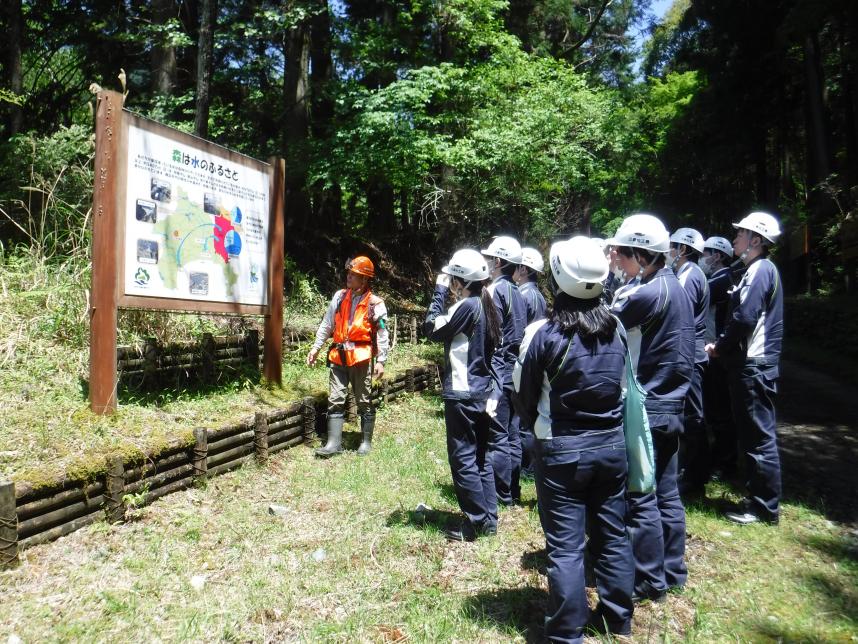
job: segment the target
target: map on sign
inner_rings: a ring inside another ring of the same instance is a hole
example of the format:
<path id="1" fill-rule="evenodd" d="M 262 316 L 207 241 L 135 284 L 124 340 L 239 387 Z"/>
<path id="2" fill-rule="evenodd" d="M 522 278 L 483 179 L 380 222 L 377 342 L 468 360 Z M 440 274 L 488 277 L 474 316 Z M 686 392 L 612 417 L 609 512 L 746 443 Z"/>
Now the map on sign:
<path id="1" fill-rule="evenodd" d="M 125 220 L 125 294 L 258 305 L 266 305 L 268 218 L 268 174 L 258 169 L 239 164 L 201 149 L 194 149 L 149 131 L 131 126 L 129 130 L 127 209 Z"/>

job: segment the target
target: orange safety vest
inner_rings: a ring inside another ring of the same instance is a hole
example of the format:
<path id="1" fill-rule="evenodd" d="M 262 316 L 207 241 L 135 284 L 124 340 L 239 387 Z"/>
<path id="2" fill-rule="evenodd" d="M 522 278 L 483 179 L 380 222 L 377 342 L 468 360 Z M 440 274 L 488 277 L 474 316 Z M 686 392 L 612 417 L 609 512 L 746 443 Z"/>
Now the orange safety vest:
<path id="1" fill-rule="evenodd" d="M 349 325 L 349 314 L 351 310 L 352 298 L 352 290 L 346 288 L 346 292 L 337 308 L 334 319 L 333 344 L 327 357 L 331 363 L 349 367 L 370 360 L 374 354 L 373 329 L 369 313 L 369 306 L 372 295 L 370 291 L 366 292 L 363 298 L 356 307 L 351 325 Z"/>

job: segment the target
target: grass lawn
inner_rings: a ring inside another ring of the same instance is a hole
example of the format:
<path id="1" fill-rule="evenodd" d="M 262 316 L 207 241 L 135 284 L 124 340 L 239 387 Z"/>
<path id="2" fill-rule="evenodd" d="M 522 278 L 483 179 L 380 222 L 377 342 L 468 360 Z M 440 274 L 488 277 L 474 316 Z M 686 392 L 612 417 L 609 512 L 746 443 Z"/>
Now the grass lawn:
<path id="1" fill-rule="evenodd" d="M 120 525 L 96 524 L 53 543 L 25 550 L 20 568 L 0 574 L 0 642 L 15 634 L 24 641 L 487 641 L 538 640 L 546 595 L 542 536 L 533 502 L 533 484 L 524 485 L 524 506 L 502 511 L 498 536 L 470 544 L 447 544 L 437 527 L 457 511 L 447 464 L 440 401 L 434 396 L 413 396 L 385 407 L 379 414 L 376 448 L 366 459 L 352 453 L 327 461 L 316 461 L 304 446 L 277 454 L 267 466 L 250 465 L 209 482 L 208 487 L 173 494 L 137 512 L 136 520 Z M 661 605 L 641 604 L 635 615 L 634 641 L 858 641 L 858 572 L 856 535 L 809 509 L 786 504 L 780 527 L 733 526 L 702 504 L 688 509 L 688 588 Z M 709 486 L 710 497 L 735 497 L 728 488 Z M 359 440 L 356 428 L 347 426 L 347 446 L 354 447 Z M 269 504 L 285 506 L 282 515 L 268 514 Z M 414 511 L 420 502 L 434 509 L 424 516 Z"/>
<path id="2" fill-rule="evenodd" d="M 327 391 L 328 370 L 322 361 L 314 368 L 307 368 L 303 362 L 311 344 L 307 343 L 284 353 L 283 389 L 262 385 L 257 373 L 231 379 L 219 385 L 200 389 L 162 391 L 154 394 L 142 394 L 120 390 L 118 412 L 109 416 L 98 416 L 89 411 L 86 384 L 89 351 L 71 349 L 62 345 L 42 347 L 38 351 L 24 352 L 0 370 L 0 407 L 4 412 L 4 429 L 0 434 L 0 478 L 35 483 L 54 480 L 64 473 L 83 477 L 103 469 L 107 455 L 117 452 L 130 456 L 156 452 L 175 441 L 191 441 L 194 427 L 215 428 L 242 420 L 257 412 L 282 407 L 298 398 Z M 391 354 L 385 376 L 393 378 L 401 370 L 437 359 L 441 354 L 436 346 L 425 344 L 412 345 L 399 343 Z"/>

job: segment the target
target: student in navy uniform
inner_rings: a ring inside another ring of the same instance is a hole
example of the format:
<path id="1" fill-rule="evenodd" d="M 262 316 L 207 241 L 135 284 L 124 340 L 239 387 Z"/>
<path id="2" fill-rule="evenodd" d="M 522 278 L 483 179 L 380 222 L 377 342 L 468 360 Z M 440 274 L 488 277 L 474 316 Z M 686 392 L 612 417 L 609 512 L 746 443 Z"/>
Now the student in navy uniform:
<path id="1" fill-rule="evenodd" d="M 727 366 L 733 414 L 741 450 L 745 455 L 748 495 L 736 510 L 725 514 L 729 520 L 741 524 L 760 522 L 778 524 L 781 492 L 781 473 L 777 441 L 774 399 L 776 392 L 783 331 L 783 291 L 777 267 L 768 259 L 769 246 L 775 243 L 781 233 L 779 221 L 768 213 L 752 212 L 735 225 L 737 233 L 733 243 L 734 252 L 747 267 L 745 274 L 731 293 L 732 310 L 722 336 L 713 344 L 706 346 L 711 357 L 723 357 Z"/>
<path id="2" fill-rule="evenodd" d="M 604 239 L 597 237 L 590 238 L 599 245 L 609 262 L 609 272 L 603 284 L 603 291 L 602 296 L 603 300 L 609 304 L 613 299 L 615 291 L 623 284 L 622 280 L 623 274 L 616 264 L 616 254 L 613 248 Z"/>
<path id="3" fill-rule="evenodd" d="M 617 294 L 611 308 L 627 330 L 629 347 L 639 382 L 646 392 L 646 407 L 656 459 L 656 491 L 652 494 L 629 494 L 629 527 L 635 559 L 635 600 L 663 600 L 668 589 L 684 586 L 688 571 L 684 561 L 685 543 L 685 512 L 679 495 L 677 478 L 679 437 L 682 431 L 684 401 L 692 378 L 695 342 L 694 316 L 690 300 L 671 269 L 665 266 L 665 255 L 669 249 L 669 235 L 661 221 L 651 215 L 637 214 L 625 219 L 610 243 L 623 255 L 630 250 L 639 268 L 640 283 Z"/>
<path id="4" fill-rule="evenodd" d="M 683 425 L 683 432 L 680 442 L 680 491 L 686 498 L 705 496 L 705 485 L 709 478 L 709 446 L 706 431 L 703 400 L 703 378 L 708 359 L 706 351 L 706 324 L 710 299 L 708 281 L 698 262 L 704 251 L 704 239 L 700 232 L 692 228 L 679 228 L 671 236 L 669 257 L 679 282 L 690 299 L 694 315 L 695 339 L 694 371 L 685 401 Z"/>
<path id="5" fill-rule="evenodd" d="M 738 455 L 738 445 L 735 427 L 733 421 L 726 368 L 719 357 L 710 358 L 704 374 L 703 385 L 704 417 L 712 439 L 710 458 L 710 474 L 722 480 L 732 478 L 737 473 Z M 708 277 L 710 304 L 707 318 L 706 343 L 713 343 L 723 334 L 729 301 L 729 291 L 733 286 L 733 278 L 730 266 L 733 255 L 732 244 L 725 237 L 714 236 L 705 240 L 703 257 L 700 262 L 701 267 Z"/>
<path id="6" fill-rule="evenodd" d="M 627 463 L 623 430 L 621 383 L 625 366 L 625 348 L 617 322 L 602 301 L 602 283 L 608 272 L 608 261 L 597 244 L 584 236 L 553 244 L 550 253 L 549 285 L 556 298 L 549 318 L 528 325 L 514 373 L 515 402 L 523 421 L 534 427 L 536 438 L 536 484 L 548 560 L 549 603 L 545 623 L 545 637 L 552 642 L 581 642 L 588 623 L 597 631 L 629 635 L 633 608 L 634 562 L 625 526 Z M 591 615 L 585 591 L 584 553 L 585 530 L 589 536 L 589 551 L 592 555 L 600 602 Z"/>
<path id="7" fill-rule="evenodd" d="M 627 247 L 617 247 L 609 245 L 609 257 L 612 273 L 614 277 L 611 283 L 613 289 L 610 293 L 610 298 L 606 293 L 604 296 L 605 301 L 610 305 L 623 292 L 639 284 L 640 280 L 638 275 L 640 271 L 640 267 L 636 262 L 631 248 Z"/>
<path id="8" fill-rule="evenodd" d="M 494 470 L 495 482 L 498 502 L 507 506 L 512 505 L 520 499 L 513 494 L 518 493 L 522 451 L 518 425 L 514 423 L 511 399 L 512 391 L 512 372 L 526 324 L 526 303 L 512 280 L 512 276 L 521 260 L 521 246 L 514 238 L 501 236 L 494 239 L 482 253 L 486 258 L 492 281 L 489 289 L 501 321 L 502 337 L 492 357 L 492 366 L 496 378 L 494 391 L 487 404 L 487 412 L 491 419 L 491 431 L 490 456 Z"/>
<path id="9" fill-rule="evenodd" d="M 538 284 L 538 274 L 544 271 L 544 261 L 538 249 L 523 246 L 522 251 L 521 262 L 513 274 L 513 279 L 526 303 L 526 325 L 545 317 L 547 308 L 545 299 L 539 289 Z"/>
<path id="10" fill-rule="evenodd" d="M 525 302 L 527 310 L 526 325 L 545 318 L 546 312 L 546 302 L 538 286 L 538 274 L 544 271 L 544 262 L 541 254 L 537 249 L 529 247 L 523 247 L 521 262 L 513 275 L 513 280 L 516 284 Z M 533 433 L 532 428 L 521 424 L 519 416 L 515 413 L 512 422 L 517 424 L 522 447 L 520 475 L 532 479 L 534 475 L 532 460 L 533 440 Z M 513 498 L 520 498 L 520 485 L 512 490 Z"/>
<path id="11" fill-rule="evenodd" d="M 486 403 L 494 388 L 491 367 L 491 357 L 501 335 L 499 320 L 488 288 L 489 272 L 484 258 L 476 250 L 464 249 L 456 252 L 437 278 L 434 294 L 424 322 L 424 333 L 430 340 L 444 342 L 446 359 L 442 387 L 447 435 L 447 449 L 454 487 L 459 505 L 466 518 L 460 527 L 445 531 L 448 540 L 473 541 L 477 536 L 495 534 L 497 527 L 497 504 L 492 463 L 487 454 L 490 434 Z M 443 314 L 445 303 L 452 291 L 457 301 Z"/>

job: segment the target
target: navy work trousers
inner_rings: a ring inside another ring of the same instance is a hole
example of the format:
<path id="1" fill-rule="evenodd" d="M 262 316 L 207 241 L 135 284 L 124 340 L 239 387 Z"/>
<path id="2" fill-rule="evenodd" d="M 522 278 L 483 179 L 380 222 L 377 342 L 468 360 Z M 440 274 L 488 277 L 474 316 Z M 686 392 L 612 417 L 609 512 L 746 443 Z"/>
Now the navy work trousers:
<path id="1" fill-rule="evenodd" d="M 697 491 L 702 490 L 709 478 L 709 446 L 704 416 L 703 383 L 704 374 L 707 362 L 695 363 L 690 385 L 685 399 L 684 412 L 683 431 L 680 443 L 680 486 L 682 490 Z"/>
<path id="2" fill-rule="evenodd" d="M 496 410 L 496 416 L 490 420 L 490 442 L 489 451 L 495 478 L 495 484 L 498 502 L 508 505 L 513 503 L 513 472 L 519 472 L 521 459 L 521 444 L 517 423 L 513 423 L 514 415 L 512 407 L 512 388 L 504 387 L 498 402 Z"/>
<path id="3" fill-rule="evenodd" d="M 687 578 L 687 570 L 684 559 L 685 547 L 685 511 L 678 492 L 678 451 L 682 422 L 681 415 L 649 414 L 656 465 L 656 492 L 646 494 L 629 494 L 629 514 L 628 523 L 635 560 L 635 594 L 641 597 L 656 597 L 671 588 L 684 586 Z"/>
<path id="4" fill-rule="evenodd" d="M 630 542 L 625 528 L 627 463 L 622 427 L 614 430 L 588 432 L 535 441 L 535 475 L 541 522 L 545 533 L 548 564 L 549 601 L 545 621 L 545 636 L 551 642 L 581 642 L 590 613 L 586 596 L 584 563 L 585 529 L 589 534 L 588 549 L 593 559 L 599 602 L 594 617 L 615 633 L 628 633 L 633 611 L 632 596 L 634 577 L 634 566 Z"/>
<path id="5" fill-rule="evenodd" d="M 736 472 L 738 464 L 738 440 L 732 412 L 727 372 L 722 360 L 718 358 L 711 358 L 706 368 L 703 383 L 703 395 L 706 424 L 710 431 L 713 439 L 710 460 L 711 468 L 720 470 L 728 476 Z"/>
<path id="6" fill-rule="evenodd" d="M 446 427 L 448 456 L 454 488 L 460 508 L 470 523 L 478 530 L 497 526 L 497 505 L 494 478 L 491 461 L 487 456 L 489 440 L 489 419 L 485 410 L 487 403 L 483 400 L 444 400 L 444 407 Z"/>
<path id="7" fill-rule="evenodd" d="M 739 446 L 745 458 L 748 496 L 752 503 L 752 511 L 764 520 L 777 521 L 779 517 L 779 505 L 781 494 L 781 472 L 776 431 L 775 403 L 777 368 L 746 364 L 742 368 L 729 369 L 729 380 L 733 414 L 738 436 Z"/>

